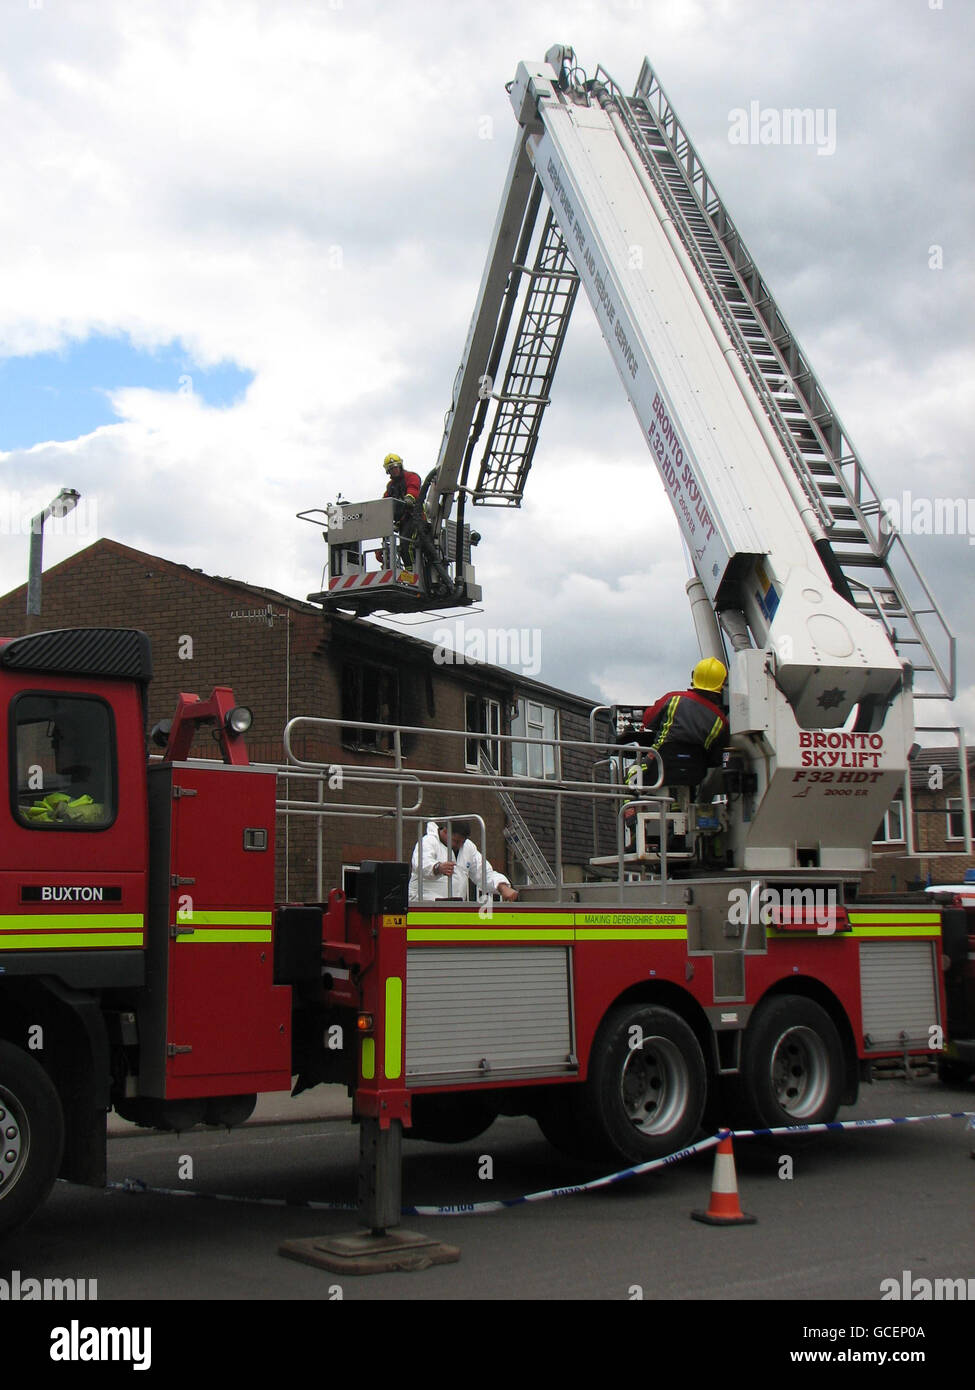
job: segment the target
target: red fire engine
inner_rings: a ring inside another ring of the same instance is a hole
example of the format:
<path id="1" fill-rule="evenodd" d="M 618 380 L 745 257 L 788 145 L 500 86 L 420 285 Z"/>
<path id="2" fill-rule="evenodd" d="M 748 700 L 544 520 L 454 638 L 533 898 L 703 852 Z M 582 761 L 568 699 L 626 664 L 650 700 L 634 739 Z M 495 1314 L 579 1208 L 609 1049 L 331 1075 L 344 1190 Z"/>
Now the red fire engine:
<path id="1" fill-rule="evenodd" d="M 516 903 L 409 902 L 407 847 L 428 785 L 462 800 L 472 784 L 505 791 L 501 763 L 451 778 L 449 753 L 425 770 L 403 755 L 395 728 L 386 808 L 398 827 L 396 860 L 362 865 L 353 899 L 334 889 L 323 904 L 275 904 L 273 880 L 277 771 L 247 765 L 246 718 L 227 689 L 181 699 L 161 757 L 147 761 L 145 715 L 151 653 L 141 632 L 92 629 L 30 634 L 0 646 L 7 823 L 0 853 L 0 1230 L 18 1223 L 41 1201 L 57 1174 L 93 1184 L 104 1179 L 106 1110 L 155 1126 L 241 1120 L 258 1092 L 333 1082 L 349 1087 L 361 1128 L 363 1221 L 375 1230 L 398 1222 L 398 1150 L 403 1131 L 446 1140 L 476 1135 L 499 1114 L 533 1114 L 548 1137 L 568 1152 L 627 1163 L 669 1154 L 694 1138 L 706 1116 L 766 1126 L 828 1120 L 879 1058 L 939 1051 L 945 1017 L 938 904 L 856 900 L 874 831 L 907 772 L 916 699 L 929 681 L 953 687 L 953 645 L 928 591 L 912 602 L 869 480 L 647 63 L 630 99 L 600 70 L 588 81 L 570 51 L 554 50 L 544 64 L 520 65 L 510 92 L 520 131 L 437 466 L 420 492 L 407 570 L 389 498 L 330 509 L 327 603 L 361 612 L 460 605 L 476 600 L 466 504 L 519 505 L 577 286 L 584 285 L 684 534 L 694 573 L 688 587 L 702 656 L 728 666 L 731 745 L 722 767 L 682 778 L 660 758 L 634 801 L 634 844 L 623 842 L 627 760 L 643 753 L 592 733 L 588 754 L 612 772 L 587 782 L 518 781 L 555 799 L 555 825 L 568 798 L 588 797 L 615 828 L 616 853 L 595 851 L 586 882 L 566 882 L 560 866 L 537 865 Z M 188 760 L 192 731 L 212 724 L 224 763 Z M 479 475 L 468 477 L 477 439 L 487 430 Z M 289 770 L 322 775 L 292 755 Z"/>
<path id="2" fill-rule="evenodd" d="M 405 862 L 364 865 L 354 902 L 335 889 L 324 906 L 274 904 L 275 772 L 248 766 L 242 731 L 248 720 L 225 689 L 205 701 L 183 695 L 161 758 L 147 760 L 144 712 L 151 667 L 147 638 L 134 630 L 44 631 L 0 646 L 0 695 L 9 728 L 2 754 L 8 797 L 0 874 L 0 1105 L 4 1112 L 0 1221 L 7 1230 L 34 1210 L 57 1175 L 92 1184 L 104 1180 L 106 1110 L 145 1124 L 175 1128 L 245 1120 L 257 1093 L 327 1081 L 349 1086 L 367 1145 L 388 1142 L 411 1124 L 426 1138 L 475 1136 L 499 1113 L 534 1113 L 548 1137 L 573 1153 L 635 1162 L 673 1151 L 692 1139 L 722 1078 L 734 1079 L 739 1112 L 755 1124 L 814 1122 L 855 1097 L 859 1077 L 873 1058 L 929 1050 L 943 1015 L 938 908 L 821 906 L 806 890 L 833 881 L 814 874 L 780 876 L 782 908 L 761 900 L 775 876 L 748 879 L 749 909 L 738 921 L 724 877 L 526 888 L 519 903 L 477 907 L 447 900 L 408 905 Z M 203 722 L 216 728 L 224 763 L 185 760 L 191 732 Z M 368 1225 L 396 1224 L 388 1192 Z M 592 795 L 618 802 L 620 787 L 593 784 Z M 414 768 L 393 787 L 423 776 Z"/>

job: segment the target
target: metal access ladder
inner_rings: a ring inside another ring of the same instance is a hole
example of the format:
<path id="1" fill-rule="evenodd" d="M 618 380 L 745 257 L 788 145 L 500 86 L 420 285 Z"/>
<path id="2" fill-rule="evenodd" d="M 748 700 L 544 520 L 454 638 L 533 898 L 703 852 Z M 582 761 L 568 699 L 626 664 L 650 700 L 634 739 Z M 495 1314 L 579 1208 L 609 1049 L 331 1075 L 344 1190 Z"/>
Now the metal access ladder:
<path id="1" fill-rule="evenodd" d="M 479 764 L 481 772 L 493 787 L 504 809 L 507 822 L 504 831 L 505 838 L 524 867 L 530 883 L 536 886 L 555 887 L 556 876 L 511 796 L 505 789 L 502 781 L 483 746 L 479 752 Z"/>
<path id="2" fill-rule="evenodd" d="M 633 97 L 628 99 L 601 68 L 596 83 L 604 85 L 726 331 L 807 498 L 816 511 L 858 608 L 881 623 L 895 648 L 914 667 L 914 698 L 953 698 L 955 691 L 955 640 L 903 537 L 888 524 L 880 497 L 838 417 L 768 289 L 648 61 L 643 64 Z"/>
<path id="3" fill-rule="evenodd" d="M 497 404 L 481 459 L 474 494 L 474 504 L 520 507 L 546 405 L 580 282 L 557 224 L 549 209 L 533 267 L 514 266 L 529 278 L 501 389 L 494 397 Z"/>

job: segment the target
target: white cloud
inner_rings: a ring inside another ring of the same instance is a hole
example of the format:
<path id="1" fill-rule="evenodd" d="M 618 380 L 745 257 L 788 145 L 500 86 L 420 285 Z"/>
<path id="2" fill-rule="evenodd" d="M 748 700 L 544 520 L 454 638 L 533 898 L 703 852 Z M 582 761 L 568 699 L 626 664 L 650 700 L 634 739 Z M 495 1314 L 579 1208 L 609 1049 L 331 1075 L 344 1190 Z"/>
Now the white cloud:
<path id="1" fill-rule="evenodd" d="M 629 87 L 646 48 L 779 301 L 885 494 L 937 469 L 953 489 L 975 494 L 969 445 L 974 355 L 967 317 L 971 196 L 956 177 L 967 150 L 968 19 L 897 0 L 816 1 L 798 9 L 745 0 L 649 6 L 630 2 L 451 7 L 436 0 L 349 0 L 286 6 L 249 0 L 156 5 L 104 3 L 19 10 L 6 21 L 0 111 L 5 137 L 0 156 L 0 353 L 40 352 L 96 333 L 125 334 L 147 348 L 179 340 L 202 366 L 229 359 L 255 375 L 242 401 L 222 410 L 170 390 L 119 390 L 111 397 L 119 421 L 78 440 L 0 455 L 6 487 L 43 503 L 65 484 L 96 500 L 99 532 L 179 561 L 301 594 L 317 589 L 325 550 L 316 531 L 294 520 L 297 510 L 378 490 L 380 459 L 394 447 L 422 474 L 432 467 L 515 131 L 503 84 L 563 34 L 591 73 L 598 61 Z M 579 304 L 522 514 L 477 512 L 486 622 L 544 630 L 543 681 L 637 701 L 683 678 L 694 653 L 678 532 L 586 306 Z M 837 113 L 837 153 L 730 146 L 727 112 L 755 98 L 767 104 L 829 106 Z M 964 545 L 938 556 L 955 625 L 965 628 L 973 551 Z M 0 535 L 0 588 L 23 582 L 26 539 Z M 51 536 L 44 549 L 50 565 L 87 538 Z M 944 246 L 944 270 L 927 269 L 930 244 Z M 970 684 L 975 654 L 966 638 L 962 679 Z M 896 95 L 909 76 L 913 102 Z"/>

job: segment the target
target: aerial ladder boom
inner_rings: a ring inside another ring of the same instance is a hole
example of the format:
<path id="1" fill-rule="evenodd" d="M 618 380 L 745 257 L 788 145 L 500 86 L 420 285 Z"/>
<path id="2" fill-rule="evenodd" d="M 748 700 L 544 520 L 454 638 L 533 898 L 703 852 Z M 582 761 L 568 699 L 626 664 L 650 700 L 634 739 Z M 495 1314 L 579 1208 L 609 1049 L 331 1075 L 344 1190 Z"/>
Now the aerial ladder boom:
<path id="1" fill-rule="evenodd" d="M 437 462 L 422 493 L 428 540 L 440 559 L 435 567 L 390 565 L 372 577 L 363 569 L 348 529 L 329 530 L 331 585 L 318 599 L 359 611 L 466 604 L 476 598 L 465 505 L 520 505 L 577 287 L 583 284 L 693 559 L 692 606 L 713 620 L 695 622 L 708 654 L 725 657 L 731 669 L 730 712 L 736 747 L 747 766 L 732 839 L 735 862 L 744 867 L 867 867 L 872 833 L 903 776 L 913 738 L 911 691 L 913 668 L 953 692 L 953 638 L 911 562 L 907 578 L 921 583 L 919 602 L 890 568 L 895 539 L 881 523 L 879 500 L 646 63 L 634 98 L 626 99 L 605 74 L 580 82 L 571 50 L 555 48 L 543 64 L 520 64 L 509 92 L 520 130 Z M 836 796 L 825 841 L 821 816 L 809 821 L 809 801 L 828 786 Z M 519 289 L 524 297 L 506 367 L 501 368 Z M 543 202 L 549 210 L 540 236 L 533 229 Z M 485 444 L 473 484 L 474 451 L 482 437 Z"/>
<path id="2" fill-rule="evenodd" d="M 466 343 L 446 421 L 432 486 L 428 492 L 427 513 L 433 525 L 449 516 L 462 478 L 465 474 L 491 402 L 493 380 L 510 321 L 510 317 L 538 211 L 541 193 L 527 148 L 527 133 L 521 130 L 515 146 Z"/>

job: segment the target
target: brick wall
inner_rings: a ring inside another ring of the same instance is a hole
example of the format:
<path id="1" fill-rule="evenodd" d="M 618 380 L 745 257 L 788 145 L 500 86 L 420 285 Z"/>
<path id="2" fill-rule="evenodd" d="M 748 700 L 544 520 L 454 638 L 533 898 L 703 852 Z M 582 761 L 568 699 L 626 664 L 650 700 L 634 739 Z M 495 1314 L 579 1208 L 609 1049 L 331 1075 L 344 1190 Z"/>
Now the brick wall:
<path id="1" fill-rule="evenodd" d="M 464 741 L 440 738 L 438 729 L 465 729 L 465 697 L 470 693 L 495 699 L 506 712 L 513 698 L 513 680 L 491 667 L 436 665 L 431 647 L 369 624 L 338 618 L 328 620 L 312 606 L 202 573 L 103 539 L 44 574 L 42 627 L 129 626 L 143 629 L 151 639 L 155 673 L 149 689 L 149 724 L 172 717 L 180 691 L 207 696 L 215 685 L 231 685 L 238 702 L 252 707 L 255 719 L 247 743 L 251 763 L 284 763 L 283 730 L 288 719 L 299 715 L 341 720 L 344 671 L 351 665 L 396 672 L 399 695 L 398 722 L 425 728 L 404 738 L 404 770 L 434 769 L 458 785 L 438 791 L 426 788 L 419 813 L 424 819 L 447 814 L 480 813 L 486 821 L 488 855 L 495 867 L 515 876 L 504 838 L 505 816 L 494 794 L 474 788 L 464 765 Z M 322 834 L 323 892 L 340 885 L 342 865 L 394 856 L 394 822 L 390 816 L 354 816 L 344 809 L 354 804 L 382 811 L 395 805 L 395 788 L 346 780 L 345 787 L 327 793 L 339 815 L 278 817 L 278 897 L 294 901 L 312 901 L 316 893 L 319 829 Z M 294 751 L 307 761 L 392 771 L 392 754 L 351 747 L 341 724 L 325 729 L 297 730 Z M 25 632 L 26 585 L 0 599 L 0 634 L 11 636 Z M 279 782 L 279 794 L 302 803 L 317 796 L 316 782 L 290 777 Z M 194 740 L 191 757 L 216 755 L 208 730 Z M 417 824 L 406 828 L 404 854 L 409 859 Z M 408 804 L 416 794 L 406 789 L 403 800 Z"/>
<path id="2" fill-rule="evenodd" d="M 863 887 L 864 892 L 901 891 L 922 886 L 928 882 L 948 884 L 961 882 L 967 869 L 975 868 L 975 856 L 965 856 L 963 841 L 948 838 L 948 817 L 947 802 L 960 796 L 960 778 L 958 772 L 946 778 L 943 789 L 928 790 L 924 779 L 913 790 L 915 858 L 907 858 L 904 844 L 874 845 L 872 872 L 864 876 Z"/>

